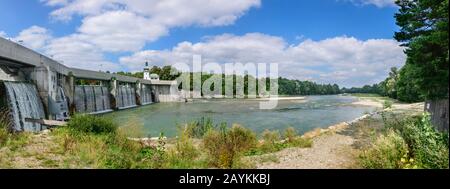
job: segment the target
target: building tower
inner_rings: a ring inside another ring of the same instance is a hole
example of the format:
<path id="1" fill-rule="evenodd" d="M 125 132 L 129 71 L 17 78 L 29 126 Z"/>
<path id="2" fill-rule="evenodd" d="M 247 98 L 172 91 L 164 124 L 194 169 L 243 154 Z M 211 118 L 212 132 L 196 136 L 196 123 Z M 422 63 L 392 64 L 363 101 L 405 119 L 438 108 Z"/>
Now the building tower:
<path id="1" fill-rule="evenodd" d="M 148 66 L 148 62 L 145 62 L 145 65 L 143 73 L 144 74 L 143 78 L 144 77 L 143 79 L 148 80 L 152 79 L 150 77 L 150 70 Z"/>

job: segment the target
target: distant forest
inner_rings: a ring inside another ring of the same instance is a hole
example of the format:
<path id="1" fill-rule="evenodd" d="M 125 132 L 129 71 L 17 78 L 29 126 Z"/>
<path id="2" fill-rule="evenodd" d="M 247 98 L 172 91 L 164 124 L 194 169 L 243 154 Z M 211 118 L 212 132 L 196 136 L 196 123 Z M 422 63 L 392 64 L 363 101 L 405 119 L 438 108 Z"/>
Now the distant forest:
<path id="1" fill-rule="evenodd" d="M 278 80 L 278 95 L 324 95 L 337 94 L 341 93 L 340 87 L 336 84 L 320 84 L 310 81 L 306 81 L 292 80 L 280 77 Z M 180 75 L 172 75 L 171 72 L 172 66 L 165 66 L 161 68 L 156 66 L 154 66 L 150 69 L 150 73 L 158 74 L 161 80 L 172 80 L 176 79 Z M 225 89 L 225 82 L 226 78 L 230 79 L 231 76 L 233 79 L 233 84 L 235 84 L 237 80 L 243 80 L 244 84 L 243 88 L 244 90 L 244 94 L 247 95 L 248 87 L 248 83 L 249 79 L 256 80 L 254 77 L 248 75 L 244 76 L 228 75 L 222 74 L 222 88 Z M 136 77 L 143 78 L 143 72 L 137 72 L 133 73 L 127 72 L 117 72 L 117 74 Z M 213 74 L 202 73 L 201 76 L 202 83 L 213 76 Z M 266 80 L 266 85 L 267 89 L 270 89 L 270 80 L 266 78 L 262 78 Z M 234 94 L 236 94 L 236 87 L 233 87 L 234 91 Z M 258 89 L 259 85 L 255 85 L 256 89 Z M 191 77 L 192 75 L 195 73 L 191 73 Z M 191 88 L 192 91 L 192 85 Z"/>

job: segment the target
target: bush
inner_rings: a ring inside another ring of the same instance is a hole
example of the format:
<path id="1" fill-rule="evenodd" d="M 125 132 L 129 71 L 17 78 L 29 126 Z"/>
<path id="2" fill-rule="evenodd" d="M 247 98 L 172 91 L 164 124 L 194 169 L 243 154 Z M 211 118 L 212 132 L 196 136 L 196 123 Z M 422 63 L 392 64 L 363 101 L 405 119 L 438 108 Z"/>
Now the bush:
<path id="1" fill-rule="evenodd" d="M 449 168 L 449 156 L 448 133 L 441 133 L 434 128 L 431 123 L 429 114 L 426 113 L 420 116 L 409 117 L 405 119 L 399 120 L 395 118 L 387 119 L 383 118 L 388 131 L 394 130 L 398 136 L 400 136 L 406 145 L 408 153 L 400 160 L 403 165 L 398 165 L 398 159 L 388 159 L 385 161 L 391 160 L 391 163 L 379 164 L 380 168 L 391 168 L 395 164 L 399 168 L 430 168 L 434 169 L 439 168 Z M 376 149 L 371 149 L 374 153 L 376 152 Z M 399 150 L 403 151 L 403 149 L 396 149 Z M 387 167 L 382 167 L 383 165 Z"/>
<path id="2" fill-rule="evenodd" d="M 394 103 L 390 100 L 385 100 L 383 103 L 383 109 L 391 108 L 393 104 Z"/>
<path id="3" fill-rule="evenodd" d="M 280 141 L 280 133 L 277 131 L 272 131 L 266 130 L 262 133 L 263 143 L 260 148 L 265 153 L 278 151 L 284 147 L 281 146 L 277 144 L 281 144 Z"/>
<path id="4" fill-rule="evenodd" d="M 186 127 L 186 131 L 191 137 L 198 138 L 202 138 L 209 130 L 217 128 L 214 125 L 214 124 L 210 118 L 206 119 L 203 116 L 199 121 L 195 121 L 187 124 Z"/>
<path id="5" fill-rule="evenodd" d="M 287 141 L 287 142 L 291 143 L 294 142 L 297 136 L 297 132 L 296 132 L 295 128 L 291 127 L 288 127 L 284 132 L 284 136 Z"/>
<path id="6" fill-rule="evenodd" d="M 9 129 L 11 125 L 10 116 L 9 118 L 9 113 L 8 109 L 3 109 L 1 110 L 0 111 L 0 147 L 6 143 L 9 139 L 11 134 L 9 133 Z"/>
<path id="7" fill-rule="evenodd" d="M 189 133 L 184 130 L 180 129 L 179 133 L 179 137 L 178 137 L 174 148 L 169 150 L 168 153 L 168 157 L 169 167 L 174 168 L 184 168 L 201 167 L 197 161 L 196 161 L 200 154 L 200 151 L 196 148 L 191 139 Z"/>
<path id="8" fill-rule="evenodd" d="M 396 127 L 399 131 L 401 135 L 405 140 L 408 145 L 411 152 L 419 167 L 426 168 L 449 168 L 449 156 L 448 135 L 440 132 L 435 129 L 431 123 L 429 114 L 425 112 L 421 117 L 417 118 L 411 118 L 401 122 Z"/>
<path id="9" fill-rule="evenodd" d="M 210 164 L 215 167 L 222 168 L 231 168 L 236 167 L 239 163 L 241 155 L 245 152 L 252 148 L 256 146 L 256 135 L 250 130 L 243 127 L 239 125 L 233 125 L 231 129 L 227 129 L 224 125 L 218 130 L 209 130 L 204 137 L 203 141 L 204 147 L 207 151 L 208 155 L 210 159 Z"/>
<path id="10" fill-rule="evenodd" d="M 115 133 L 117 129 L 117 125 L 113 123 L 112 119 L 107 119 L 106 117 L 96 116 L 84 114 L 77 114 L 70 119 L 67 125 L 72 131 L 74 131 L 82 133 L 103 134 Z"/>
<path id="11" fill-rule="evenodd" d="M 380 168 L 389 169 L 402 168 L 402 158 L 407 157 L 408 155 L 408 148 L 406 143 L 400 135 L 393 130 L 389 130 L 386 135 L 382 135 L 378 137 L 373 145 L 369 149 L 364 151 L 360 156 L 360 161 L 361 165 L 365 168 Z"/>

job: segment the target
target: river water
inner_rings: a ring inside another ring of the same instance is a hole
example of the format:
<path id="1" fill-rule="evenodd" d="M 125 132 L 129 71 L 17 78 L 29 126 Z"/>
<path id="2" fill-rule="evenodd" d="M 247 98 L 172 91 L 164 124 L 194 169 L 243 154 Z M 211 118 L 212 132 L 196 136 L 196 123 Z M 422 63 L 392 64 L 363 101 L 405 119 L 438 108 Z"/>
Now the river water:
<path id="1" fill-rule="evenodd" d="M 330 95 L 324 96 L 308 96 L 303 100 L 282 100 L 278 101 L 278 105 L 275 109 L 267 110 L 259 110 L 259 101 L 240 99 L 223 99 L 205 100 L 201 99 L 186 103 L 157 103 L 137 108 L 119 111 L 107 114 L 107 116 L 111 116 L 113 120 L 122 126 L 130 124 L 136 124 L 143 127 L 145 134 L 152 137 L 159 136 L 159 132 L 163 132 L 165 136 L 174 137 L 177 133 L 177 126 L 189 122 L 201 119 L 203 117 L 210 118 L 216 123 L 226 122 L 230 125 L 233 123 L 238 123 L 259 133 L 266 129 L 273 130 L 283 130 L 288 127 L 294 127 L 300 134 L 315 128 L 324 128 L 337 123 L 345 121 L 349 121 L 361 116 L 365 113 L 375 111 L 374 107 L 355 105 L 351 104 L 358 99 L 352 96 Z"/>

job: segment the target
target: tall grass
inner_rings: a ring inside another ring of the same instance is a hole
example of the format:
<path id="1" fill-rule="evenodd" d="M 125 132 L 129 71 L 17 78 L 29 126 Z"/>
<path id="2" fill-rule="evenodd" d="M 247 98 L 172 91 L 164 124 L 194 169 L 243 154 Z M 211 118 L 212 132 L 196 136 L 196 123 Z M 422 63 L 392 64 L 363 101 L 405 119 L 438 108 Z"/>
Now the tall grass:
<path id="1" fill-rule="evenodd" d="M 372 155 L 369 156 L 363 154 L 360 159 L 364 167 L 369 168 L 410 168 L 445 169 L 449 169 L 449 142 L 448 133 L 442 133 L 436 130 L 431 123 L 429 113 L 425 113 L 421 116 L 409 117 L 405 119 L 398 120 L 395 117 L 391 119 L 383 118 L 384 119 L 387 132 L 380 136 L 372 147 L 364 152 Z M 405 145 L 398 145 L 400 140 L 401 139 Z M 370 158 L 370 156 L 375 156 L 379 158 Z M 395 137 L 393 136 L 392 132 L 395 132 Z M 385 162 L 383 163 L 376 163 L 378 162 Z M 404 148 L 406 145 L 406 151 Z"/>
<path id="2" fill-rule="evenodd" d="M 85 114 L 75 114 L 70 120 L 67 125 L 70 129 L 76 132 L 87 133 L 98 134 L 102 134 L 115 133 L 117 129 L 117 125 L 113 123 L 112 119 L 109 119 L 104 117 Z"/>
<path id="3" fill-rule="evenodd" d="M 11 125 L 9 114 L 9 113 L 8 109 L 0 109 L 0 147 L 6 143 L 10 136 L 9 130 Z"/>
<path id="4" fill-rule="evenodd" d="M 210 130 L 218 128 L 220 126 L 214 125 L 213 121 L 209 118 L 202 117 L 200 120 L 191 122 L 185 125 L 186 129 L 186 134 L 190 135 L 190 137 L 199 138 L 201 138 Z"/>
<path id="5" fill-rule="evenodd" d="M 366 168 L 380 168 L 391 169 L 402 168 L 402 164 L 401 159 L 408 156 L 408 148 L 404 140 L 398 133 L 393 130 L 390 130 L 384 135 L 379 136 L 371 148 L 365 151 L 361 154 L 360 161 L 361 165 Z"/>
<path id="6" fill-rule="evenodd" d="M 234 124 L 230 130 L 226 127 L 222 127 L 217 130 L 209 130 L 206 134 L 203 139 L 204 147 L 207 151 L 211 166 L 221 168 L 233 168 L 240 164 L 240 158 L 244 153 L 245 151 L 249 150 L 255 146 L 257 141 L 256 136 L 252 131 L 243 127 L 239 125 Z"/>

